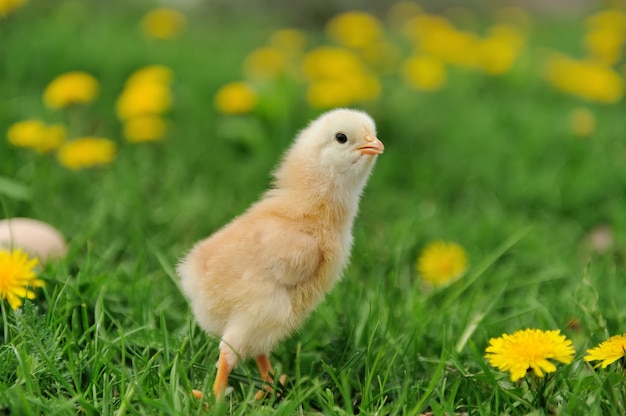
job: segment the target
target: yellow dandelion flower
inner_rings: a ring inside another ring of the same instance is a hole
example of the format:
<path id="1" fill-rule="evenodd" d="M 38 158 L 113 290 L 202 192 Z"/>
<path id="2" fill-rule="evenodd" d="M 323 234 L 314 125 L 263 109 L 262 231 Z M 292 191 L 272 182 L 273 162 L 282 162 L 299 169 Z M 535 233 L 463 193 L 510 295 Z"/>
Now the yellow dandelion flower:
<path id="1" fill-rule="evenodd" d="M 379 79 L 369 71 L 357 54 L 347 49 L 323 46 L 310 51 L 304 58 L 303 63 L 304 74 L 309 82 L 307 97 L 308 102 L 315 107 L 324 108 L 349 105 L 353 103 L 374 100 L 380 95 L 381 87 Z"/>
<path id="2" fill-rule="evenodd" d="M 589 109 L 585 108 L 576 108 L 570 113 L 569 120 L 571 130 L 576 136 L 583 137 L 587 137 L 591 135 L 595 129 L 596 120 L 594 114 Z"/>
<path id="3" fill-rule="evenodd" d="M 450 27 L 439 30 L 435 30 L 426 34 L 420 44 L 421 50 L 427 53 L 440 58 L 445 62 L 455 65 L 468 68 L 473 68 L 477 66 L 479 62 L 478 58 L 479 54 L 477 52 L 480 41 L 477 35 L 471 32 L 462 31 Z"/>
<path id="4" fill-rule="evenodd" d="M 560 334 L 560 330 L 545 331 L 537 329 L 525 329 L 516 331 L 512 335 L 504 334 L 500 337 L 490 339 L 485 358 L 489 361 L 490 365 L 504 372 L 508 371 L 513 382 L 517 381 L 531 371 L 538 377 L 543 377 L 545 373 L 556 372 L 556 367 L 552 360 L 567 364 L 573 361 L 575 352 L 571 340 Z"/>
<path id="5" fill-rule="evenodd" d="M 426 246 L 417 260 L 417 271 L 424 280 L 429 283 L 438 286 L 447 284 L 461 277 L 466 270 L 468 261 L 466 252 L 463 247 L 458 244 L 441 241 L 436 241 Z"/>
<path id="6" fill-rule="evenodd" d="M 322 79 L 312 82 L 307 89 L 307 100 L 311 106 L 318 108 L 329 108 L 346 106 L 358 102 L 373 101 L 380 95 L 381 87 L 378 78 L 365 74 L 355 74 L 348 78 L 332 78 Z"/>
<path id="7" fill-rule="evenodd" d="M 405 82 L 412 87 L 424 91 L 435 91 L 440 89 L 446 82 L 446 69 L 444 64 L 440 59 L 426 55 L 417 55 L 409 58 L 402 67 L 402 71 Z"/>
<path id="8" fill-rule="evenodd" d="M 328 36 L 341 44 L 350 48 L 363 48 L 380 39 L 382 35 L 382 27 L 378 19 L 371 14 L 365 12 L 355 11 L 338 14 L 327 23 L 326 30 Z"/>
<path id="9" fill-rule="evenodd" d="M 551 84 L 560 90 L 570 94 L 576 95 L 586 100 L 604 103 L 616 103 L 622 99 L 624 92 L 624 82 L 621 76 L 612 68 L 600 62 L 592 60 L 576 60 L 560 54 L 554 53 L 549 56 L 547 62 L 546 78 Z M 580 80 L 586 80 L 582 83 Z"/>
<path id="10" fill-rule="evenodd" d="M 235 114 L 243 114 L 248 113 L 253 110 L 257 103 L 258 99 L 257 93 L 251 86 L 244 82 L 239 81 L 230 83 L 223 86 L 218 90 L 215 96 L 215 106 L 221 113 L 234 115 Z"/>
<path id="11" fill-rule="evenodd" d="M 425 42 L 429 35 L 433 33 L 448 31 L 453 30 L 452 24 L 442 16 L 430 14 L 419 14 L 408 20 L 403 27 L 403 32 L 414 44 L 419 45 Z"/>
<path id="12" fill-rule="evenodd" d="M 626 42 L 626 31 L 618 31 L 605 27 L 601 27 L 590 30 L 586 34 L 584 40 L 586 50 L 590 56 L 602 61 L 605 65 L 612 65 L 616 63 L 621 59 L 623 46 Z"/>
<path id="13" fill-rule="evenodd" d="M 156 84 L 169 85 L 171 82 L 173 77 L 171 69 L 162 65 L 151 65 L 139 69 L 129 76 L 129 77 L 126 81 L 126 86 L 132 86 L 132 85 L 148 83 L 149 84 Z"/>
<path id="14" fill-rule="evenodd" d="M 626 31 L 626 13 L 616 9 L 606 9 L 598 12 L 590 16 L 585 20 L 585 24 L 588 29 L 607 28 L 616 31 Z"/>
<path id="15" fill-rule="evenodd" d="M 161 140 L 164 136 L 167 130 L 167 124 L 162 118 L 154 116 L 141 116 L 143 117 L 132 118 L 124 123 L 124 134 L 128 141 L 136 143 L 139 142 L 147 142 Z"/>
<path id="16" fill-rule="evenodd" d="M 141 116 L 162 114 L 168 111 L 172 104 L 172 99 L 170 90 L 167 85 L 149 82 L 136 82 L 127 86 L 119 96 L 116 105 L 117 116 L 122 120 L 126 120 Z"/>
<path id="17" fill-rule="evenodd" d="M 95 137 L 86 137 L 77 139 L 68 142 L 60 148 L 57 154 L 57 158 L 62 165 L 70 169 L 75 170 L 96 166 L 106 165 L 114 160 L 116 152 L 116 147 L 115 143 L 108 139 Z"/>
<path id="18" fill-rule="evenodd" d="M 479 41 L 478 48 L 479 56 L 479 64 L 483 71 L 490 75 L 498 75 L 508 72 L 514 65 L 524 45 L 524 39 L 521 33 L 515 27 L 506 25 L 498 25 L 491 28 L 487 37 Z"/>
<path id="19" fill-rule="evenodd" d="M 617 335 L 611 337 L 594 348 L 587 350 L 587 355 L 583 358 L 587 361 L 602 361 L 597 365 L 605 368 L 612 363 L 626 356 L 626 334 L 623 335 Z"/>
<path id="20" fill-rule="evenodd" d="M 66 128 L 62 125 L 58 124 L 52 125 L 47 125 L 39 120 L 26 120 L 12 124 L 7 131 L 7 139 L 13 146 L 20 147 L 31 148 L 40 153 L 47 153 L 61 146 L 66 137 Z"/>
<path id="21" fill-rule="evenodd" d="M 25 0 L 0 0 L 0 19 L 5 17 L 11 14 L 20 7 L 27 1 Z"/>
<path id="22" fill-rule="evenodd" d="M 291 56 L 296 56 L 301 54 L 305 49 L 307 42 L 306 34 L 302 31 L 297 29 L 280 29 L 272 34 L 269 41 L 270 45 L 279 49 Z"/>
<path id="23" fill-rule="evenodd" d="M 45 128 L 45 124 L 39 120 L 24 120 L 26 121 L 17 122 L 10 126 L 7 132 L 7 139 L 13 146 L 20 147 L 27 147 L 32 148 L 38 145 L 41 140 L 42 132 Z"/>
<path id="24" fill-rule="evenodd" d="M 53 109 L 62 108 L 74 104 L 90 103 L 97 96 L 99 89 L 99 84 L 95 77 L 87 73 L 79 71 L 73 71 L 61 75 L 52 80 L 50 84 L 45 89 L 43 97 L 46 106 Z"/>
<path id="25" fill-rule="evenodd" d="M 351 77 L 354 74 L 359 74 L 365 72 L 364 66 L 358 55 L 347 49 L 326 46 L 322 46 L 308 52 L 304 58 L 303 63 L 303 69 L 306 77 L 311 81 L 323 79 L 339 79 Z"/>
<path id="26" fill-rule="evenodd" d="M 177 10 L 166 8 L 157 8 L 146 13 L 141 22 L 141 27 L 145 35 L 152 38 L 161 39 L 170 39 L 176 37 L 183 30 L 186 23 L 186 18 L 184 14 Z"/>
<path id="27" fill-rule="evenodd" d="M 55 124 L 46 126 L 44 133 L 44 138 L 35 149 L 38 153 L 47 153 L 51 151 L 55 150 L 62 146 L 66 139 L 67 135 L 67 130 L 65 126 L 61 124 Z"/>
<path id="28" fill-rule="evenodd" d="M 352 103 L 352 98 L 344 83 L 338 80 L 322 80 L 312 82 L 307 89 L 306 97 L 309 104 L 316 108 L 324 108 L 341 107 L 346 106 Z"/>
<path id="29" fill-rule="evenodd" d="M 35 294 L 32 288 L 36 288 L 44 286 L 43 280 L 37 278 L 34 270 L 38 263 L 37 258 L 29 258 L 28 255 L 21 250 L 17 249 L 9 251 L 0 248 L 0 298 L 8 301 L 9 304 L 14 311 L 22 305 L 25 298 L 34 299 Z"/>
<path id="30" fill-rule="evenodd" d="M 244 72 L 248 78 L 264 81 L 272 80 L 288 72 L 289 68 L 289 59 L 284 51 L 276 47 L 267 46 L 257 49 L 251 52 L 246 59 L 244 63 Z"/>
<path id="31" fill-rule="evenodd" d="M 475 68 L 480 64 L 479 55 L 480 38 L 475 33 L 456 29 L 448 20 L 441 16 L 425 14 L 421 14 L 407 21 L 404 27 L 404 32 L 421 52 L 438 58 L 446 63 L 469 68 Z"/>

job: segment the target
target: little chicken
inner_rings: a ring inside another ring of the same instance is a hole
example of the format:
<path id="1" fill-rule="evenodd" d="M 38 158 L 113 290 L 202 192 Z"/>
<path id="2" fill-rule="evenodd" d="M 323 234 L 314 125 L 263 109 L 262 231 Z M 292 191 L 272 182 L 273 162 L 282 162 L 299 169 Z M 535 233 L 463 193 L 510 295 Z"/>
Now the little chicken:
<path id="1" fill-rule="evenodd" d="M 361 194 L 377 156 L 384 152 L 384 144 L 377 138 L 374 121 L 364 112 L 346 109 L 337 109 L 323 114 L 301 131 L 274 173 L 274 186 L 244 213 L 206 239 L 198 242 L 177 267 L 183 290 L 188 298 L 199 325 L 210 334 L 220 337 L 220 351 L 213 391 L 217 400 L 223 399 L 230 372 L 240 359 L 255 357 L 263 381 L 273 383 L 271 376 L 273 372 L 268 356 L 273 347 L 296 329 L 338 280 L 348 260 L 352 244 L 352 228 Z"/>

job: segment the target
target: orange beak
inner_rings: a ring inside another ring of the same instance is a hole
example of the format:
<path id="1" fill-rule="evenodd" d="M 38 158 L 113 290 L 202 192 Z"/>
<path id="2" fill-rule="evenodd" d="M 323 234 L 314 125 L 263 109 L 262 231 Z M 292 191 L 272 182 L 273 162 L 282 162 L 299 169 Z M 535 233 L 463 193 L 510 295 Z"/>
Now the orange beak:
<path id="1" fill-rule="evenodd" d="M 365 137 L 366 143 L 356 148 L 362 155 L 376 155 L 384 153 L 384 145 L 377 137 L 369 135 Z"/>

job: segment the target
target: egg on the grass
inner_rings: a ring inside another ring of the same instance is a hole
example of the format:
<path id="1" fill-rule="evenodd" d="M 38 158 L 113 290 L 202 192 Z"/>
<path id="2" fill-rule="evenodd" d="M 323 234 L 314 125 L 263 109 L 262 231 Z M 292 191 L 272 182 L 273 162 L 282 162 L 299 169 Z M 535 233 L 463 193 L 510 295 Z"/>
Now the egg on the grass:
<path id="1" fill-rule="evenodd" d="M 8 219 L 0 220 L 0 247 L 7 249 L 14 249 L 19 248 L 31 255 L 39 258 L 41 262 L 65 256 L 67 249 L 65 240 L 61 233 L 54 227 L 44 222 L 28 218 L 12 218 Z"/>

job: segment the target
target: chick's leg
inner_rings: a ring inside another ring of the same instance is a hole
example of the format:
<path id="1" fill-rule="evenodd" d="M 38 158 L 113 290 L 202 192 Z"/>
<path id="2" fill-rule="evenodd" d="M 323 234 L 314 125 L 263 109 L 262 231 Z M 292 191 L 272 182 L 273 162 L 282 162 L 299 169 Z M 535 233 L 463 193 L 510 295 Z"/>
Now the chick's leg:
<path id="1" fill-rule="evenodd" d="M 270 363 L 268 355 L 264 353 L 256 356 L 255 358 L 263 383 L 270 382 L 268 383 L 273 384 L 273 380 L 270 374 L 273 374 L 273 370 Z M 272 392 L 272 387 L 264 385 L 262 390 L 258 391 L 255 396 L 255 400 L 261 400 L 265 396 L 266 392 Z"/>
<path id="2" fill-rule="evenodd" d="M 274 383 L 272 376 L 274 372 L 272 368 L 267 354 L 261 354 L 257 356 L 256 355 L 255 359 L 262 379 L 264 383 L 266 382 L 270 384 Z M 255 396 L 255 400 L 259 400 L 263 398 L 267 392 L 271 392 L 274 390 L 269 386 L 263 386 L 264 390 L 258 391 Z M 286 375 L 280 375 L 279 380 L 280 384 L 285 385 L 286 383 Z"/>
<path id="3" fill-rule="evenodd" d="M 273 370 L 270 363 L 269 358 L 267 354 L 261 354 L 255 357 L 255 358 L 262 380 L 265 382 L 273 383 L 273 381 L 270 374 L 273 374 Z"/>
<path id="4" fill-rule="evenodd" d="M 232 350 L 223 344 L 220 348 L 220 353 L 217 365 L 217 372 L 213 388 L 214 395 L 218 401 L 223 399 L 228 382 L 228 378 L 231 371 L 234 366 L 233 358 L 237 359 Z"/>

